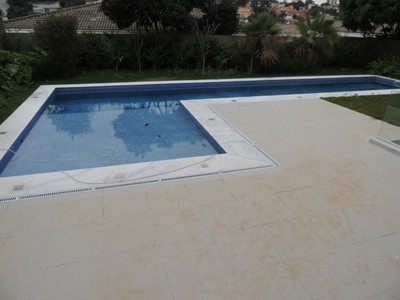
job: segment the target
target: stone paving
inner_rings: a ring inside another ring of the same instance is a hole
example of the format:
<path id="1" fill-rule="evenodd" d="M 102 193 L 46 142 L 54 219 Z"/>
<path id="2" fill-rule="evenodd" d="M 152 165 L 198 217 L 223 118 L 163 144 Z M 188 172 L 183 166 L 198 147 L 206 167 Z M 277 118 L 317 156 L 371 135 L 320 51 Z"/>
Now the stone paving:
<path id="1" fill-rule="evenodd" d="M 400 299 L 400 157 L 369 142 L 368 138 L 377 136 L 382 122 L 319 99 L 303 100 L 212 105 L 214 109 L 233 124 L 281 164 L 278 168 L 180 180 L 162 183 L 0 203 L 0 299 L 264 299 Z"/>

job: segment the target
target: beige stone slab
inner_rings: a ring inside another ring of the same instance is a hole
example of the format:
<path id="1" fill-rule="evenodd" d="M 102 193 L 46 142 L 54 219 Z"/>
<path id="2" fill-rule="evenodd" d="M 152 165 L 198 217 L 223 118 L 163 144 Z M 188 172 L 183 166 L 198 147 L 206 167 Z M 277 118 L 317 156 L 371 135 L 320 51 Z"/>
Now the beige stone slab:
<path id="1" fill-rule="evenodd" d="M 377 203 L 375 203 L 352 209 L 348 209 L 347 211 L 355 221 L 359 227 L 363 230 L 366 237 L 370 238 L 374 238 L 400 232 L 400 221 L 398 217 L 399 210 L 395 207 L 390 211 L 382 207 Z"/>
<path id="2" fill-rule="evenodd" d="M 266 225 L 260 228 L 265 235 L 267 239 L 277 251 L 284 261 L 302 257 L 321 252 L 328 248 L 323 243 L 307 226 L 301 219 L 292 219 L 285 221 Z"/>
<path id="3" fill-rule="evenodd" d="M 378 298 L 376 299 L 383 300 L 398 300 L 400 295 L 400 287 L 398 287 L 384 291 L 378 293 Z"/>
<path id="4" fill-rule="evenodd" d="M 226 264 L 232 273 L 249 271 L 253 269 L 261 268 L 268 265 L 281 262 L 281 258 L 277 252 L 267 240 L 263 232 L 256 227 L 221 234 L 215 237 L 215 240 L 218 247 Z"/>
<path id="5" fill-rule="evenodd" d="M 43 262 L 46 258 L 46 249 L 47 235 L 44 233 L 36 233 L 38 234 L 23 235 L 11 237 L 3 238 L 0 239 L 0 263 L 2 272 L 7 273 L 20 273 L 31 270 L 37 270 L 41 267 Z"/>
<path id="6" fill-rule="evenodd" d="M 37 275 L 32 294 L 32 299 L 39 299 L 48 300 L 56 298 L 59 299 L 107 299 L 106 294 L 106 282 L 105 275 L 107 271 L 101 261 L 96 259 L 91 260 L 59 265 L 50 267 L 41 268 Z"/>
<path id="7" fill-rule="evenodd" d="M 105 290 L 105 299 L 173 299 L 172 291 L 169 282 L 165 267 L 161 250 L 157 245 L 142 251 L 133 251 L 122 253 L 116 256 L 106 257 L 101 260 L 104 270 L 105 283 L 103 287 Z"/>
<path id="8" fill-rule="evenodd" d="M 362 225 L 357 223 L 358 220 L 355 218 L 351 211 L 342 209 L 339 210 L 333 210 L 318 214 L 310 215 L 301 218 L 307 225 L 326 245 L 332 249 L 364 241 L 369 238 Z"/>
<path id="9" fill-rule="evenodd" d="M 281 192 L 293 190 L 308 187 L 306 180 L 300 175 L 294 173 L 284 168 L 278 168 L 265 172 L 265 176 L 266 184 L 273 192 Z"/>
<path id="10" fill-rule="evenodd" d="M 37 280 L 39 269 L 32 270 L 25 270 L 21 272 L 10 272 L 4 270 L 0 271 L 0 279 L 1 283 L 0 288 L 0 293 L 1 299 L 16 299 L 21 300 L 36 299 L 32 295 L 36 287 Z"/>
<path id="11" fill-rule="evenodd" d="M 172 210 L 185 208 L 193 205 L 191 197 L 189 192 L 185 185 L 181 184 L 177 184 L 169 186 L 164 186 L 159 188 L 155 186 L 153 186 L 146 191 L 146 195 L 150 206 L 152 211 L 155 212 L 159 210 Z"/>
<path id="12" fill-rule="evenodd" d="M 205 239 L 193 241 L 188 241 L 172 244 L 164 244 L 161 247 L 170 284 L 173 289 L 184 287 L 188 285 L 193 285 L 208 280 L 224 277 L 228 275 L 228 269 L 214 240 L 210 238 L 205 238 Z"/>
<path id="13" fill-rule="evenodd" d="M 190 285 L 181 288 L 173 289 L 174 300 L 185 300 L 189 299 L 204 300 L 235 300 L 244 299 L 233 277 L 223 277 L 221 278 L 217 278 L 200 282 L 196 284 Z"/>
<path id="14" fill-rule="evenodd" d="M 138 220 L 138 222 L 146 222 L 146 220 L 150 220 L 150 224 L 152 219 L 150 206 L 148 202 L 146 194 L 144 190 L 136 190 L 135 187 L 132 187 L 124 193 L 119 193 L 114 190 L 112 194 L 104 194 L 102 204 L 103 202 L 103 218 L 108 221 L 129 221 Z"/>
<path id="15" fill-rule="evenodd" d="M 259 226 L 291 219 L 298 217 L 295 212 L 290 206 L 286 204 L 274 194 L 268 192 L 264 197 L 261 193 L 258 197 L 257 194 L 252 193 L 247 196 L 238 200 L 244 209 L 248 210 L 253 217 L 251 221 L 251 224 Z"/>
<path id="16" fill-rule="evenodd" d="M 194 182 L 189 182 L 185 183 L 190 195 L 192 200 L 195 205 L 203 205 L 212 204 L 218 202 L 234 201 L 237 200 L 233 193 L 229 189 L 223 181 L 217 178 L 214 178 L 210 180 L 201 180 Z"/>
<path id="17" fill-rule="evenodd" d="M 47 243 L 43 254 L 47 258 L 43 263 L 43 267 L 47 267 L 76 262 L 96 258 L 102 257 L 106 255 L 109 244 L 104 235 L 104 225 L 93 224 L 91 225 L 84 225 L 84 226 L 68 228 L 47 232 Z"/>
<path id="18" fill-rule="evenodd" d="M 53 215 L 52 216 L 51 229 L 59 229 L 63 228 L 76 227 L 93 224 L 100 224 L 103 220 L 103 199 L 98 197 L 88 198 L 83 199 L 71 200 L 55 203 Z"/>
<path id="19" fill-rule="evenodd" d="M 376 239 L 342 248 L 338 249 L 338 255 L 342 260 L 346 262 L 347 266 L 351 269 L 353 273 L 360 274 L 364 282 L 375 291 L 378 292 L 388 290 L 392 288 L 397 287 L 400 281 L 400 259 L 397 257 L 387 253 L 382 247 L 380 243 L 382 239 Z"/>
<path id="20" fill-rule="evenodd" d="M 303 299 L 313 299 L 302 286 L 291 274 L 285 264 L 274 264 L 265 267 L 242 273 L 237 276 L 237 282 L 243 295 L 243 299 L 294 299 L 298 300 Z"/>
<path id="21" fill-rule="evenodd" d="M 365 280 L 363 272 L 358 272 L 352 269 L 348 266 L 348 262 L 335 252 L 325 252 L 294 260 L 288 263 L 289 269 L 292 275 L 297 279 L 310 295 L 314 299 L 362 299 L 374 293 L 374 289 Z"/>
<path id="22" fill-rule="evenodd" d="M 321 213 L 335 209 L 336 209 L 336 206 L 329 202 L 329 200 L 324 193 L 320 193 L 317 189 L 308 187 L 306 188 L 297 189 L 284 192 L 277 193 L 278 198 L 293 211 L 294 211 L 297 216 L 304 216 L 316 213 Z"/>
<path id="23" fill-rule="evenodd" d="M 195 237 L 199 234 L 201 235 L 206 232 L 206 228 L 203 222 L 202 217 L 201 210 L 196 207 L 187 207 L 185 208 L 177 209 L 173 211 L 169 210 L 158 210 L 153 213 L 154 222 L 154 226 L 156 230 L 158 239 L 159 242 L 168 243 L 172 241 L 188 238 Z"/>
<path id="24" fill-rule="evenodd" d="M 219 202 L 212 204 L 204 205 L 200 206 L 202 219 L 208 230 L 212 235 L 216 235 L 232 231 L 236 231 L 241 229 L 248 228 L 254 226 L 253 222 L 253 217 L 249 211 L 237 200 L 233 201 Z"/>
<path id="25" fill-rule="evenodd" d="M 44 232 L 51 229 L 51 224 L 54 208 L 54 204 L 44 204 L 46 205 L 27 206 L 19 208 L 14 208 L 11 205 L 5 212 L 3 216 L 0 221 L 0 237 L 16 236 L 20 235 Z"/>
<path id="26" fill-rule="evenodd" d="M 153 224 L 152 217 L 137 219 L 133 218 L 129 220 L 110 220 L 104 223 L 105 226 L 99 227 L 98 239 L 94 240 L 92 245 L 88 245 L 87 250 L 99 243 L 103 249 L 102 251 L 96 250 L 100 256 L 103 252 L 106 255 L 111 255 L 122 252 L 144 249 L 151 247 L 157 244 L 157 233 L 156 228 Z"/>

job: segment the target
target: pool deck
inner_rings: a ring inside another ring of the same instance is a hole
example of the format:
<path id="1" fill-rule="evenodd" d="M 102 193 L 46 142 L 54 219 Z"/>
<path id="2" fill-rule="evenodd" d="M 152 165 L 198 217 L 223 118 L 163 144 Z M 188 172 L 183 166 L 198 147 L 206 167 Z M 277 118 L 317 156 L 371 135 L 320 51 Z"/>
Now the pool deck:
<path id="1" fill-rule="evenodd" d="M 212 105 L 216 111 L 280 163 L 279 167 L 237 173 L 217 175 L 114 189 L 109 189 L 0 203 L 0 299 L 269 299 L 400 299 L 400 157 L 369 142 L 369 138 L 377 136 L 382 122 L 316 98 L 299 100 L 220 104 Z"/>

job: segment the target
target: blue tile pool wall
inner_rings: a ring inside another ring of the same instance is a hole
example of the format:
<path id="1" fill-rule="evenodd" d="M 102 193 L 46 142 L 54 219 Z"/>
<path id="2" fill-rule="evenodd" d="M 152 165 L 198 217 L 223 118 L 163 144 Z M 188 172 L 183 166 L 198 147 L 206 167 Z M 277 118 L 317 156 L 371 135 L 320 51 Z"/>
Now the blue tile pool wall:
<path id="1" fill-rule="evenodd" d="M 194 118 L 192 114 L 183 106 L 181 106 L 181 107 L 184 112 L 193 123 L 200 131 L 203 135 L 213 147 L 219 155 L 220 154 L 227 153 L 210 134 L 200 123 L 196 118 Z"/>
<path id="2" fill-rule="evenodd" d="M 29 133 L 32 129 L 40 117 L 47 108 L 51 102 L 53 102 L 56 96 L 56 92 L 54 90 L 47 99 L 29 122 L 28 124 L 23 130 L 18 137 L 14 142 L 9 149 L 10 151 L 7 152 L 1 160 L 0 158 L 0 177 L 2 172 L 14 155 L 14 153 L 18 151 L 19 148 L 24 141 L 25 138 Z"/>
<path id="3" fill-rule="evenodd" d="M 399 88 L 400 84 L 400 82 L 399 80 L 395 80 L 390 78 L 382 77 L 378 76 L 380 77 L 376 77 L 376 82 L 380 83 L 381 84 L 388 85 L 386 86 L 392 87 Z"/>

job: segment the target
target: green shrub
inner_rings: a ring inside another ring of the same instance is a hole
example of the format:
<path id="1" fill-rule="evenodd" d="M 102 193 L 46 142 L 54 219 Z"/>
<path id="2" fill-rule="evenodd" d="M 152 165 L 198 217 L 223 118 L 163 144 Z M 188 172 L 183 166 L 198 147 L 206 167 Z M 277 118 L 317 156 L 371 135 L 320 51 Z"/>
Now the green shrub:
<path id="1" fill-rule="evenodd" d="M 82 46 L 80 56 L 80 64 L 79 62 L 80 69 L 87 69 L 91 71 L 94 71 L 103 67 L 107 67 L 106 62 L 106 52 L 104 39 L 103 35 L 91 33 L 83 33 L 80 37 Z"/>
<path id="2" fill-rule="evenodd" d="M 369 71 L 374 74 L 391 77 L 398 78 L 400 79 L 400 55 L 396 56 L 393 56 L 380 59 L 374 61 L 369 64 Z"/>
<path id="3" fill-rule="evenodd" d="M 118 70 L 122 62 L 127 58 L 128 54 L 128 48 L 124 39 L 117 35 L 109 34 L 111 35 L 106 35 L 105 44 L 105 55 L 109 66 L 112 66 L 113 70 Z"/>
<path id="4" fill-rule="evenodd" d="M 163 34 L 159 35 L 153 34 L 155 35 L 148 35 L 145 40 L 144 46 L 143 57 L 144 65 L 146 68 L 150 68 L 154 70 L 161 69 L 167 69 L 176 68 L 178 64 L 180 54 L 179 50 L 182 40 L 179 35 L 173 34 Z"/>
<path id="5" fill-rule="evenodd" d="M 34 67 L 42 61 L 45 56 L 44 52 L 40 50 L 33 51 L 28 53 L 20 53 L 4 51 L 0 51 L 0 93 L 4 95 L 12 93 L 18 85 L 30 85 L 33 75 Z"/>
<path id="6" fill-rule="evenodd" d="M 36 25 L 35 30 L 35 36 L 39 44 L 39 46 L 46 50 L 48 54 L 47 64 L 43 72 L 47 77 L 52 76 L 61 77 L 75 73 L 77 64 L 79 60 L 79 56 L 81 45 L 77 33 L 77 22 L 75 17 L 69 16 L 60 16 L 50 15 Z"/>
<path id="7" fill-rule="evenodd" d="M 186 69 L 195 69 L 198 65 L 199 50 L 195 41 L 193 40 L 187 40 L 183 42 L 182 42 L 177 50 L 179 54 L 178 53 L 178 58 L 176 62 L 177 64 L 177 68 Z"/>
<path id="8" fill-rule="evenodd" d="M 376 57 L 377 53 L 382 53 L 382 49 L 380 49 L 379 42 L 377 39 L 369 38 L 342 38 L 336 45 L 335 53 L 336 63 L 336 67 L 353 68 L 366 68 Z"/>
<path id="9" fill-rule="evenodd" d="M 209 45 L 209 47 L 207 59 L 207 63 L 208 67 L 219 70 L 224 70 L 229 69 L 233 67 L 233 61 L 232 52 L 227 48 L 221 45 L 217 39 L 215 38 L 211 38 Z"/>

